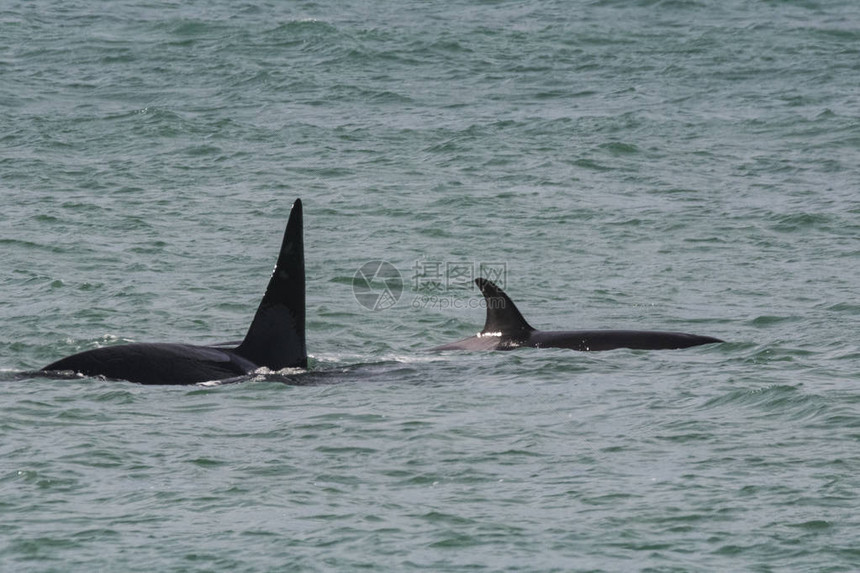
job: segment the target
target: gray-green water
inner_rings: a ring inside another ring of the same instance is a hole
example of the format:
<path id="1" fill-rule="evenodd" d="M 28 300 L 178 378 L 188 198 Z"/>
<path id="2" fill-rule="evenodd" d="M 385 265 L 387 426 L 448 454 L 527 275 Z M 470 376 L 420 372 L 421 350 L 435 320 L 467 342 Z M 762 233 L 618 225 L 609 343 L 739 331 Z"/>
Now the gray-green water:
<path id="1" fill-rule="evenodd" d="M 854 571 L 860 568 L 860 345 L 860 199 L 860 7 L 852 1 L 377 2 L 0 2 L 0 353 L 0 568 L 4 571 L 328 571 L 332 570 L 521 571 Z M 262 293 L 293 198 L 305 200 L 310 386 L 257 381 L 212 388 L 143 387 L 121 382 L 18 379 L 16 375 L 81 349 L 127 340 L 205 343 L 241 338 Z M 452 286 L 432 299 L 413 273 L 448 266 L 464 270 L 505 265 L 507 291 L 537 328 L 661 328 L 718 336 L 729 343 L 680 351 L 584 353 L 557 350 L 435 355 L 425 349 L 475 333 L 484 322 L 477 291 Z M 396 307 L 369 312 L 353 298 L 352 277 L 361 264 L 379 258 L 400 268 L 406 286 Z"/>

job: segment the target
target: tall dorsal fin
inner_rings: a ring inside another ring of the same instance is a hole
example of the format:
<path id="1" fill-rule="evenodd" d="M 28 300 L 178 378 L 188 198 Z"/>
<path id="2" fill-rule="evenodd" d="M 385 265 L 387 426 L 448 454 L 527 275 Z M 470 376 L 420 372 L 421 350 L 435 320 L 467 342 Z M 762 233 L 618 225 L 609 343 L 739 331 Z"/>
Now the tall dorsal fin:
<path id="1" fill-rule="evenodd" d="M 265 293 L 246 336 L 235 352 L 257 365 L 277 370 L 287 367 L 307 367 L 305 332 L 305 282 L 302 205 L 298 198 L 293 205 L 286 228 L 278 259 Z"/>
<path id="2" fill-rule="evenodd" d="M 503 336 L 508 336 L 516 338 L 522 335 L 526 335 L 535 329 L 528 324 L 510 298 L 493 282 L 479 277 L 475 282 L 485 298 L 487 308 L 486 321 L 481 335 L 500 333 Z"/>

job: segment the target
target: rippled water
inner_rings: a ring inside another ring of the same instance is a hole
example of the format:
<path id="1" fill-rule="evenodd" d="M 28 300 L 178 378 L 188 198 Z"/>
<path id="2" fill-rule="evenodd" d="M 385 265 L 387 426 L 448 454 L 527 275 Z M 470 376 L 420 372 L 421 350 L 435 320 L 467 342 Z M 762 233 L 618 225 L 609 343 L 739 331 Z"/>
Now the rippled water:
<path id="1" fill-rule="evenodd" d="M 853 2 L 602 1 L 584 2 L 368 3 L 88 2 L 38 1 L 0 4 L 0 311 L 4 327 L 0 336 L 0 569 L 13 571 L 514 570 L 518 571 L 857 570 L 860 413 L 859 285 L 860 281 L 860 8 Z M 21 375 L 77 350 L 129 340 L 210 343 L 241 338 L 261 296 L 294 198 L 305 201 L 310 373 L 277 382 L 258 380 L 218 387 L 148 387 L 98 380 L 60 381 Z M 503 268 L 506 290 L 532 325 L 542 329 L 623 328 L 678 330 L 716 336 L 728 343 L 676 351 L 429 353 L 428 348 L 476 333 L 484 322 L 478 294 L 460 279 Z M 394 308 L 369 312 L 352 296 L 355 270 L 375 259 L 389 261 L 402 274 L 404 290 Z M 430 292 L 422 277 L 438 268 L 442 289 Z"/>

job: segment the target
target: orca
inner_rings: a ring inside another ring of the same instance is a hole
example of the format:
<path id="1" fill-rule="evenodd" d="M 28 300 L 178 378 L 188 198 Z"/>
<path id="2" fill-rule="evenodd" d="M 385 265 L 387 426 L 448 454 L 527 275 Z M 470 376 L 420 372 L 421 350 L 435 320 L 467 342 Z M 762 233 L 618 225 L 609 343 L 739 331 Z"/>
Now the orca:
<path id="1" fill-rule="evenodd" d="M 127 381 L 150 385 L 188 385 L 211 381 L 219 381 L 248 375 L 262 367 L 275 371 L 287 368 L 307 369 L 307 359 L 305 333 L 305 281 L 302 203 L 298 198 L 293 204 L 286 227 L 278 258 L 264 295 L 245 337 L 237 346 L 231 347 L 233 343 L 209 346 L 168 343 L 133 343 L 92 349 L 63 358 L 42 368 L 38 373 L 52 375 L 77 375 Z"/>
<path id="2" fill-rule="evenodd" d="M 614 330 L 540 331 L 529 325 L 506 293 L 490 280 L 479 278 L 474 281 L 485 297 L 487 313 L 483 330 L 475 336 L 433 348 L 434 351 L 453 350 L 510 350 L 522 347 L 543 348 L 562 348 L 580 351 L 602 351 L 622 348 L 651 350 L 664 349 L 680 349 L 699 345 L 724 342 L 716 338 L 677 332 Z"/>

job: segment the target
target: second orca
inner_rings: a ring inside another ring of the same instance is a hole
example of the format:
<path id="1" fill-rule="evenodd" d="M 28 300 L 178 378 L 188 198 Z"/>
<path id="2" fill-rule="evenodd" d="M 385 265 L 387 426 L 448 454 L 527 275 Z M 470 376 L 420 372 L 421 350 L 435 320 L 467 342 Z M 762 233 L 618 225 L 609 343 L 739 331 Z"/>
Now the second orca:
<path id="1" fill-rule="evenodd" d="M 580 351 L 602 351 L 622 348 L 651 350 L 666 349 L 680 349 L 699 345 L 724 342 L 717 338 L 677 332 L 620 330 L 539 331 L 528 324 L 510 298 L 493 282 L 479 277 L 475 282 L 485 298 L 487 313 L 483 330 L 475 336 L 433 348 L 432 350 L 510 350 L 522 347 L 545 348 L 562 348 Z"/>

